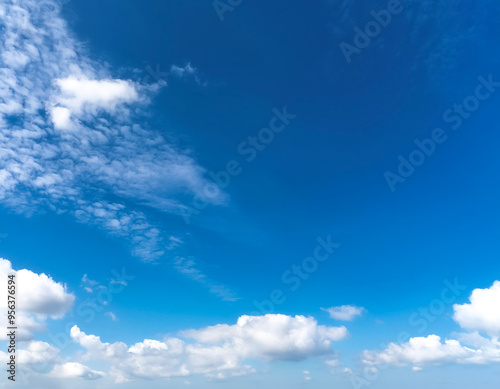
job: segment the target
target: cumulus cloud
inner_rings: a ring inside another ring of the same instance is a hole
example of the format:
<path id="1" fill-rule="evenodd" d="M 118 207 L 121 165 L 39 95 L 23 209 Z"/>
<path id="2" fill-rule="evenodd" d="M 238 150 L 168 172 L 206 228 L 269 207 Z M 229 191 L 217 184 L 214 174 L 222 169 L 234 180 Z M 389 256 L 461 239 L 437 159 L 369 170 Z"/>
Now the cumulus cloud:
<path id="1" fill-rule="evenodd" d="M 50 373 L 50 376 L 57 378 L 81 378 L 89 380 L 93 380 L 101 378 L 105 375 L 104 373 L 99 371 L 93 370 L 86 366 L 80 363 L 76 362 L 67 362 L 67 363 L 55 365 L 53 369 Z"/>
<path id="2" fill-rule="evenodd" d="M 4 291 L 4 297 L 0 303 L 2 314 L 1 318 L 4 324 L 7 320 L 7 285 L 9 275 L 15 275 L 16 289 L 16 299 L 17 321 L 19 326 L 18 335 L 18 340 L 29 339 L 32 337 L 32 332 L 40 332 L 44 330 L 44 326 L 45 320 L 49 317 L 56 318 L 60 318 L 71 309 L 74 303 L 75 296 L 67 291 L 66 285 L 56 282 L 49 276 L 43 273 L 38 274 L 26 269 L 14 270 L 10 261 L 0 258 L 0 288 Z M 0 336 L 5 337 L 5 333 Z"/>
<path id="3" fill-rule="evenodd" d="M 136 88 L 130 81 L 122 80 L 91 80 L 83 76 L 77 77 L 71 76 L 64 79 L 58 79 L 55 81 L 61 92 L 54 97 L 55 103 L 66 107 L 76 114 L 78 114 L 84 109 L 103 110 L 108 112 L 112 112 L 121 104 L 134 102 L 138 100 L 138 94 Z"/>
<path id="4" fill-rule="evenodd" d="M 102 342 L 98 336 L 85 334 L 75 325 L 71 330 L 71 338 L 87 350 L 83 358 L 87 360 L 104 360 L 111 363 L 110 374 L 118 382 L 125 382 L 139 378 L 167 378 L 202 374 L 209 378 L 218 379 L 252 373 L 255 369 L 244 362 L 248 359 L 295 361 L 314 356 L 332 353 L 332 342 L 340 340 L 348 336 L 345 327 L 330 327 L 318 325 L 315 319 L 309 317 L 268 314 L 264 316 L 241 316 L 234 325 L 222 324 L 197 330 L 182 331 L 179 338 L 168 337 L 160 341 L 148 339 L 130 346 L 121 342 L 111 343 Z"/>
<path id="5" fill-rule="evenodd" d="M 436 335 L 430 335 L 427 337 L 418 337 L 412 338 L 406 343 L 400 345 L 391 343 L 386 350 L 381 352 L 373 351 L 365 351 L 363 357 L 363 362 L 370 365 L 378 365 L 382 364 L 399 365 L 401 366 L 411 364 L 421 365 L 426 364 L 465 361 L 467 361 L 474 356 L 475 350 L 465 348 L 456 340 L 446 340 L 443 344 L 440 337 Z"/>
<path id="6" fill-rule="evenodd" d="M 169 226 L 158 226 L 148 219 L 148 208 L 168 213 L 176 217 L 185 211 L 188 198 L 201 194 L 208 181 L 204 178 L 205 170 L 196 163 L 189 150 L 181 150 L 169 143 L 156 130 L 147 127 L 144 111 L 158 85 L 146 86 L 132 80 L 114 78 L 109 68 L 90 59 L 80 43 L 73 38 L 65 22 L 60 16 L 60 4 L 54 0 L 5 0 L 0 6 L 3 26 L 0 34 L 0 204 L 17 212 L 28 214 L 49 211 L 72 214 L 77 221 L 95 225 L 110 234 L 128 239 L 133 254 L 145 261 L 155 261 L 175 246 L 165 233 Z M 174 73 L 181 75 L 196 72 L 189 64 L 183 68 L 173 68 Z M 210 200 L 215 204 L 221 202 L 224 197 L 224 193 Z"/>
<path id="7" fill-rule="evenodd" d="M 25 384 L 35 377 L 42 375 L 55 378 L 70 378 L 97 379 L 106 375 L 100 371 L 96 371 L 78 362 L 66 362 L 61 358 L 59 349 L 45 342 L 39 341 L 30 341 L 19 343 L 16 352 L 17 357 L 16 361 L 17 367 L 17 379 Z M 6 364 L 9 359 L 10 354 L 4 352 L 0 352 L 0 362 Z"/>
<path id="8" fill-rule="evenodd" d="M 238 348 L 241 355 L 251 358 L 258 357 L 276 360 L 301 360 L 312 355 L 318 355 L 330 352 L 331 343 L 345 338 L 348 333 L 346 327 L 330 327 L 318 325 L 316 320 L 310 317 L 298 316 L 293 317 L 279 314 L 268 314 L 264 316 L 241 316 L 235 325 L 222 324 L 199 330 L 184 331 L 183 335 L 203 343 L 215 344 L 227 342 Z"/>
<path id="9" fill-rule="evenodd" d="M 453 319 L 463 328 L 468 330 L 484 332 L 493 337 L 500 337 L 500 281 L 495 281 L 491 287 L 486 289 L 474 289 L 469 299 L 471 304 L 465 304 L 461 305 L 457 304 L 453 305 L 454 313 Z"/>
<path id="10" fill-rule="evenodd" d="M 474 290 L 469 298 L 471 304 L 454 304 L 454 319 L 462 328 L 473 332 L 457 334 L 458 339 L 447 339 L 443 341 L 436 335 L 430 335 L 426 337 L 415 337 L 403 344 L 390 343 L 386 350 L 372 351 L 365 350 L 363 354 L 363 362 L 368 365 L 395 365 L 400 366 L 413 365 L 415 371 L 420 371 L 424 365 L 436 365 L 448 363 L 469 364 L 484 364 L 500 362 L 500 343 L 498 339 L 500 331 L 500 281 L 495 281 L 490 288 Z M 482 337 L 479 332 L 487 333 L 491 338 Z"/>
<path id="11" fill-rule="evenodd" d="M 355 317 L 360 316 L 365 310 L 364 308 L 351 305 L 343 305 L 335 307 L 327 308 L 323 308 L 321 309 L 329 313 L 330 317 L 336 320 L 347 321 L 352 321 Z"/>

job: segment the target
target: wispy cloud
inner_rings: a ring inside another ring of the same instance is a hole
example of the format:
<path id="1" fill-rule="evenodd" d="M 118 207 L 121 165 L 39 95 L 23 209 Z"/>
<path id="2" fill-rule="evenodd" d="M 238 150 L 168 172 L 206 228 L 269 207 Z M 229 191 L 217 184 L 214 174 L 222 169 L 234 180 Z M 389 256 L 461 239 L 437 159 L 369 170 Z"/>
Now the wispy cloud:
<path id="1" fill-rule="evenodd" d="M 56 1 L 8 0 L 0 3 L 0 13 L 3 24 L 0 35 L 0 204 L 17 212 L 28 215 L 48 211 L 71 214 L 78 222 L 95 225 L 109 234 L 127 239 L 133 255 L 145 261 L 157 261 L 164 253 L 174 249 L 182 244 L 182 238 L 168 233 L 168 227 L 151 221 L 148 215 L 150 210 L 160 211 L 176 217 L 185 209 L 184 200 L 202 192 L 208 181 L 204 176 L 206 171 L 192 158 L 190 150 L 182 150 L 166 141 L 158 132 L 148 126 L 145 112 L 152 97 L 165 83 L 145 84 L 129 79 L 115 79 L 110 68 L 91 60 L 80 43 L 73 38 L 64 20 L 59 16 L 60 4 Z M 185 67 L 172 66 L 171 73 L 178 77 L 193 77 L 199 82 L 198 71 L 188 63 Z M 220 203 L 219 199 L 213 198 L 213 204 Z"/>
<path id="2" fill-rule="evenodd" d="M 106 312 L 105 315 L 111 318 L 112 321 L 118 321 L 118 318 L 117 317 L 113 312 L 109 311 L 110 312 Z"/>
<path id="3" fill-rule="evenodd" d="M 351 305 L 344 305 L 335 307 L 327 308 L 320 308 L 324 311 L 328 312 L 331 318 L 336 320 L 347 321 L 352 321 L 356 317 L 362 315 L 365 310 L 363 307 L 359 307 Z"/>
<path id="4" fill-rule="evenodd" d="M 202 285 L 208 288 L 210 292 L 216 295 L 221 298 L 225 301 L 235 301 L 239 299 L 236 297 L 235 293 L 225 286 L 216 282 L 205 275 L 200 269 L 194 258 L 176 257 L 174 262 L 177 270 L 189 278 Z"/>
<path id="5" fill-rule="evenodd" d="M 206 81 L 202 82 L 199 70 L 191 65 L 191 63 L 188 63 L 182 67 L 177 65 L 172 65 L 170 70 L 170 74 L 179 78 L 186 78 L 190 77 L 194 79 L 198 85 L 202 86 L 206 86 L 207 82 Z"/>

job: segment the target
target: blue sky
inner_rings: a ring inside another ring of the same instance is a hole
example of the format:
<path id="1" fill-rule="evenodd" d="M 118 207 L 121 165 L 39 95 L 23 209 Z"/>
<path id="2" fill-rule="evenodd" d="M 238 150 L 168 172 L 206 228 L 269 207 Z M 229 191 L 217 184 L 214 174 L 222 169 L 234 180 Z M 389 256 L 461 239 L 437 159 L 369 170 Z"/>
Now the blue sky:
<path id="1" fill-rule="evenodd" d="M 18 274 L 18 387 L 31 388 L 165 387 L 303 387 L 440 388 L 446 383 L 461 388 L 499 384 L 500 341 L 499 212 L 497 107 L 500 103 L 499 6 L 494 0 L 478 4 L 452 1 L 375 1 L 323 0 L 311 2 L 184 1 L 88 0 L 9 0 L 0 5 L 0 256 L 1 290 L 7 290 L 7 274 Z M 0 357 L 8 358 L 6 342 Z"/>

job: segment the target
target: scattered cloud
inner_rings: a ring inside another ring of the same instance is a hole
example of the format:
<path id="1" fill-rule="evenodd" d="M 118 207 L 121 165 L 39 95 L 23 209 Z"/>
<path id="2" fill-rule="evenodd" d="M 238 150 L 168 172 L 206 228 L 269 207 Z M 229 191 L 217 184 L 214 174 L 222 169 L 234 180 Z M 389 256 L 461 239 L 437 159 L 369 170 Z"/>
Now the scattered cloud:
<path id="1" fill-rule="evenodd" d="M 474 350 L 468 349 L 464 347 L 456 340 L 446 340 L 443 344 L 440 337 L 436 335 L 430 335 L 427 337 L 418 337 L 412 338 L 406 343 L 400 345 L 391 343 L 386 350 L 381 352 L 365 351 L 363 355 L 363 362 L 370 365 L 381 365 L 386 364 L 402 366 L 410 364 L 422 365 L 426 364 L 451 362 L 464 361 L 474 356 Z"/>
<path id="2" fill-rule="evenodd" d="M 194 79 L 198 85 L 202 86 L 206 86 L 208 82 L 202 82 L 199 74 L 199 70 L 191 65 L 191 63 L 187 63 L 185 66 L 181 67 L 177 65 L 172 65 L 170 70 L 170 74 L 179 78 L 186 78 L 190 77 Z"/>
<path id="3" fill-rule="evenodd" d="M 189 63 L 184 66 L 185 67 L 180 67 L 176 65 L 172 65 L 171 68 L 171 73 L 181 78 L 186 76 L 195 74 L 197 71 L 196 69 L 192 67 L 190 63 Z"/>
<path id="4" fill-rule="evenodd" d="M 112 321 L 118 321 L 118 319 L 116 315 L 112 312 L 106 312 L 105 315 L 111 318 Z"/>
<path id="5" fill-rule="evenodd" d="M 43 273 L 38 274 L 26 269 L 16 270 L 13 269 L 10 261 L 0 258 L 0 286 L 2 290 L 7 291 L 8 275 L 15 275 L 15 279 L 16 285 L 21 286 L 18 293 L 15 295 L 17 312 L 16 319 L 18 326 L 18 340 L 27 340 L 32 338 L 32 332 L 40 332 L 44 330 L 46 319 L 50 317 L 55 319 L 60 318 L 66 313 L 70 311 L 75 301 L 75 296 L 67 291 L 66 285 L 56 282 L 49 276 Z M 7 318 L 7 293 L 5 292 L 4 297 L 0 303 L 2 324 L 6 328 Z M 6 334 L 1 334 L 2 339 L 5 339 Z"/>
<path id="6" fill-rule="evenodd" d="M 248 359 L 261 359 L 265 361 L 296 361 L 319 355 L 326 355 L 331 353 L 332 342 L 344 339 L 348 334 L 345 327 L 330 327 L 318 325 L 315 319 L 309 317 L 268 314 L 264 316 L 241 316 L 234 325 L 222 324 L 197 330 L 188 330 L 180 332 L 181 338 L 166 338 L 162 341 L 150 339 L 128 346 L 122 342 L 110 343 L 102 342 L 98 336 L 85 334 L 75 325 L 71 330 L 71 338 L 87 350 L 82 360 L 103 360 L 109 362 L 111 366 L 109 374 L 118 382 L 125 382 L 140 378 L 163 378 L 189 376 L 198 373 L 212 379 L 221 379 L 255 372 L 254 368 L 243 362 Z"/>
<path id="7" fill-rule="evenodd" d="M 0 164 L 0 205 L 28 215 L 37 212 L 51 211 L 71 214 L 79 222 L 95 225 L 110 234 L 127 239 L 133 254 L 145 261 L 154 261 L 181 242 L 171 240 L 164 230 L 169 227 L 155 225 L 147 216 L 148 208 L 179 216 L 185 208 L 183 199 L 200 194 L 208 181 L 204 176 L 205 172 L 190 155 L 190 150 L 181 150 L 166 141 L 157 130 L 148 128 L 145 111 L 152 95 L 158 90 L 158 86 L 147 86 L 134 81 L 113 78 L 110 69 L 90 59 L 82 45 L 73 38 L 65 22 L 59 15 L 60 5 L 56 1 L 8 0 L 0 4 L 3 26 L 0 35 Z M 172 69 L 180 76 L 195 75 L 197 71 L 190 64 Z M 220 199 L 214 198 L 212 203 L 217 204 Z"/>
<path id="8" fill-rule="evenodd" d="M 235 302 L 233 301 L 239 300 L 235 293 L 225 286 L 214 281 L 204 274 L 200 269 L 194 258 L 175 257 L 174 264 L 175 268 L 182 274 L 196 282 L 208 288 L 210 292 L 223 299 L 221 300 Z"/>
<path id="9" fill-rule="evenodd" d="M 335 307 L 327 308 L 320 308 L 324 311 L 328 312 L 331 318 L 336 320 L 345 321 L 352 321 L 355 317 L 360 316 L 365 310 L 364 308 L 351 305 L 343 305 Z"/>
<path id="10" fill-rule="evenodd" d="M 93 380 L 101 378 L 106 375 L 102 372 L 93 370 L 86 366 L 80 363 L 76 362 L 67 362 L 67 363 L 55 365 L 53 369 L 49 375 L 56 378 L 82 378 L 88 380 Z"/>
<path id="11" fill-rule="evenodd" d="M 348 333 L 346 327 L 329 327 L 318 325 L 316 320 L 310 317 L 298 316 L 293 317 L 279 314 L 268 314 L 264 316 L 241 316 L 235 325 L 222 324 L 200 330 L 190 330 L 182 333 L 185 337 L 192 338 L 203 343 L 215 344 L 223 342 L 228 342 L 238 348 L 239 352 L 246 357 L 257 357 L 275 360 L 302 360 L 309 356 L 330 353 L 331 341 L 338 341 L 347 337 Z"/>
<path id="12" fill-rule="evenodd" d="M 492 337 L 500 337 L 500 281 L 495 281 L 491 287 L 486 289 L 474 289 L 469 299 L 471 304 L 465 304 L 461 305 L 457 304 L 453 305 L 454 313 L 453 319 L 463 328 L 467 330 L 484 332 Z"/>
<path id="13" fill-rule="evenodd" d="M 205 171 L 192 156 L 192 151 L 170 143 L 155 129 L 149 127 L 147 110 L 153 96 L 165 83 L 144 84 L 136 80 L 114 78 L 110 68 L 91 59 L 83 45 L 75 39 L 60 15 L 61 4 L 54 0 L 5 0 L 0 6 L 2 25 L 0 32 L 0 172 L 0 205 L 18 213 L 29 216 L 35 213 L 50 212 L 72 215 L 77 222 L 93 225 L 108 234 L 125 239 L 133 255 L 146 262 L 154 262 L 183 244 L 182 238 L 172 235 L 168 222 L 153 222 L 148 215 L 159 212 L 181 219 L 187 203 L 193 196 L 203 197 L 203 190 L 209 183 Z M 198 70 L 189 63 L 184 66 L 172 66 L 171 73 L 180 78 L 193 77 L 200 84 Z M 222 203 L 227 194 L 221 193 L 209 200 L 214 205 Z M 208 282 L 214 293 L 225 294 L 224 287 Z"/>
<path id="14" fill-rule="evenodd" d="M 25 379 L 30 376 L 42 374 L 55 378 L 80 378 L 88 380 L 98 379 L 104 377 L 104 373 L 99 371 L 93 370 L 86 366 L 78 362 L 66 362 L 61 358 L 59 349 L 45 342 L 39 341 L 30 341 L 25 344 L 24 348 L 20 348 L 16 351 L 19 365 L 18 372 L 20 378 Z M 0 352 L 0 360 L 5 361 L 9 358 L 8 354 L 4 352 Z"/>
<path id="15" fill-rule="evenodd" d="M 457 334 L 458 339 L 446 339 L 442 342 L 440 336 L 430 335 L 426 337 L 415 337 L 403 344 L 390 343 L 386 349 L 381 351 L 363 351 L 363 362 L 368 365 L 394 365 L 398 366 L 413 365 L 415 371 L 420 371 L 424 365 L 438 365 L 447 363 L 470 364 L 484 364 L 500 362 L 500 344 L 498 337 L 500 330 L 499 320 L 500 292 L 500 281 L 495 281 L 490 288 L 474 290 L 469 298 L 470 304 L 454 304 L 454 319 L 462 328 L 473 332 Z M 488 334 L 491 338 L 482 337 L 478 331 Z"/>

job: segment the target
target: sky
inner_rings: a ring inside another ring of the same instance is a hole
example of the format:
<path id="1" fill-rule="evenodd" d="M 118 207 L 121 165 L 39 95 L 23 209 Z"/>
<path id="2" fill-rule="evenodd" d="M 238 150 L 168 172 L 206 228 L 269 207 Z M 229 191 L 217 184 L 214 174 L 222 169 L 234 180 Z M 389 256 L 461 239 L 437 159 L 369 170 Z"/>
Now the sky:
<path id="1" fill-rule="evenodd" d="M 33 388 L 231 388 L 361 388 L 384 389 L 497 387 L 500 382 L 500 223 L 497 146 L 500 97 L 500 4 L 494 0 L 475 2 L 423 0 L 356 1 L 352 0 L 281 1 L 201 0 L 4 0 L 0 5 L 0 262 L 1 315 L 0 359 L 4 364 L 15 355 L 15 376 L 4 367 L 0 387 Z M 15 279 L 15 353 L 9 351 L 8 309 L 9 275 Z"/>

